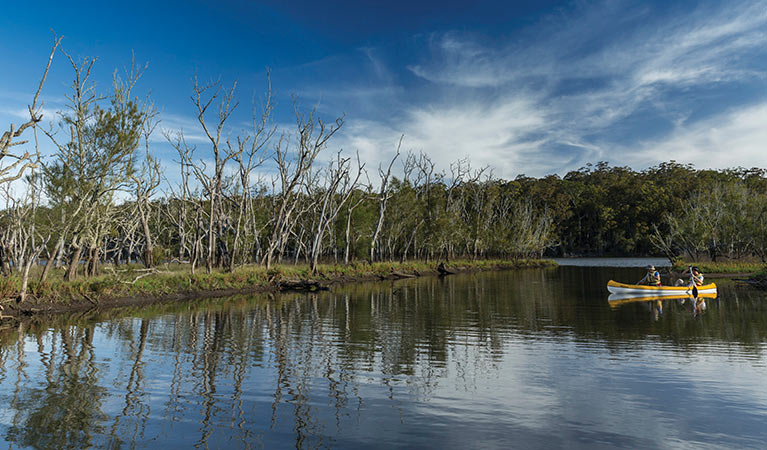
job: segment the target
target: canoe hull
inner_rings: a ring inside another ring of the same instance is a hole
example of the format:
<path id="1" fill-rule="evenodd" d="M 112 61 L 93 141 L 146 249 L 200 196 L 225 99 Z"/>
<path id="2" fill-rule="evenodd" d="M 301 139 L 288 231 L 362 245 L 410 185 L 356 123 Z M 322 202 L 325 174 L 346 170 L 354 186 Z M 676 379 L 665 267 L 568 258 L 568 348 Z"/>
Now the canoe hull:
<path id="1" fill-rule="evenodd" d="M 677 295 L 692 294 L 692 287 L 688 286 L 656 286 L 634 285 L 621 283 L 610 280 L 607 285 L 608 292 L 615 294 L 644 294 L 654 296 Z M 713 294 L 717 292 L 715 282 L 701 286 L 697 286 L 697 290 L 699 294 Z"/>
<path id="2" fill-rule="evenodd" d="M 650 293 L 640 294 L 623 294 L 615 293 L 609 295 L 608 300 L 610 306 L 614 307 L 629 303 L 674 300 L 694 300 L 697 298 L 688 293 L 660 295 Z M 697 299 L 713 299 L 717 298 L 717 293 L 704 293 L 698 295 Z"/>

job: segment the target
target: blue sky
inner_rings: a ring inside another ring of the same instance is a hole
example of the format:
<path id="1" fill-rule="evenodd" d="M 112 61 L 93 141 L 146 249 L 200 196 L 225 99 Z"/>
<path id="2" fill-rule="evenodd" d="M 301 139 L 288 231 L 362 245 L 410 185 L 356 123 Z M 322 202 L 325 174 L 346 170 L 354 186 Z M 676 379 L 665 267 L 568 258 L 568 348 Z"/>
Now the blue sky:
<path id="1" fill-rule="evenodd" d="M 455 159 L 469 157 L 474 166 L 491 165 L 496 176 L 560 174 L 602 160 L 639 169 L 672 159 L 702 167 L 767 167 L 767 8 L 762 1 L 696 2 L 581 1 L 565 2 L 442 1 L 438 2 L 242 1 L 192 2 L 79 2 L 74 6 L 59 2 L 13 2 L 5 6 L 0 24 L 0 124 L 19 123 L 39 79 L 52 41 L 51 29 L 64 36 L 63 47 L 73 55 L 99 57 L 94 75 L 103 93 L 108 92 L 112 70 L 129 65 L 131 52 L 150 65 L 136 92 L 148 92 L 162 112 L 162 127 L 172 131 L 182 129 L 203 155 L 205 148 L 190 99 L 193 75 L 205 80 L 220 78 L 227 85 L 237 80 L 241 104 L 228 129 L 232 136 L 242 131 L 251 113 L 251 98 L 263 95 L 266 67 L 270 67 L 277 103 L 275 122 L 289 130 L 292 93 L 298 96 L 303 107 L 317 106 L 324 119 L 346 114 L 345 128 L 331 143 L 331 148 L 359 153 L 370 168 L 393 155 L 399 135 L 404 134 L 403 149 L 429 153 L 444 170 Z M 48 118 L 62 107 L 72 71 L 58 54 L 43 94 Z M 158 134 L 153 145 L 166 163 L 171 165 L 172 151 Z"/>

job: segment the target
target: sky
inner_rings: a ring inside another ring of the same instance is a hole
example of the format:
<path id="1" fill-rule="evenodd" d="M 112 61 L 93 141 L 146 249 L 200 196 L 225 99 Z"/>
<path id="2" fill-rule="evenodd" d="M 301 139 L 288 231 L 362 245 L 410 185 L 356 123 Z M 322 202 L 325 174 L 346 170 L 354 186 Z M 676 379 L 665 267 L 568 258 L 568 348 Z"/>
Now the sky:
<path id="1" fill-rule="evenodd" d="M 276 106 L 273 123 L 284 131 L 294 127 L 292 96 L 305 111 L 315 108 L 327 122 L 343 115 L 344 127 L 330 142 L 327 160 L 335 150 L 358 154 L 371 169 L 393 157 L 400 135 L 404 151 L 425 152 L 445 171 L 453 161 L 467 157 L 475 168 L 489 166 L 497 177 L 561 175 L 599 160 L 640 170 L 672 159 L 700 168 L 767 167 L 767 8 L 763 1 L 548 1 L 526 2 L 492 1 L 276 1 L 139 1 L 131 2 L 10 2 L 0 19 L 0 129 L 21 122 L 41 76 L 53 39 L 52 30 L 63 37 L 62 46 L 73 57 L 98 57 L 93 76 L 100 92 L 109 93 L 112 73 L 129 65 L 132 56 L 149 65 L 135 92 L 150 96 L 161 112 L 161 128 L 173 133 L 182 129 L 202 157 L 210 150 L 202 136 L 191 99 L 193 77 L 229 86 L 236 81 L 240 103 L 225 132 L 232 137 L 246 132 L 253 108 L 262 103 L 269 69 Z M 57 54 L 43 92 L 47 120 L 55 120 L 55 112 L 64 110 L 72 72 L 64 55 Z M 171 172 L 174 152 L 157 130 L 151 146 Z"/>

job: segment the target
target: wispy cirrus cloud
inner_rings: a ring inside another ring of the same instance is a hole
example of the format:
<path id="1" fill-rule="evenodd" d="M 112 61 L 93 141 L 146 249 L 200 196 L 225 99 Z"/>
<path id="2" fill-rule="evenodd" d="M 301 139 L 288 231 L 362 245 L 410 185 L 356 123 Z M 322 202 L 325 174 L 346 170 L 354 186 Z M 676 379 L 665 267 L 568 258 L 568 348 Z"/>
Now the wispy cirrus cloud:
<path id="1" fill-rule="evenodd" d="M 492 165 L 500 175 L 561 173 L 600 159 L 623 165 L 627 160 L 642 167 L 673 159 L 695 162 L 700 166 L 759 165 L 757 149 L 765 136 L 759 127 L 766 98 L 764 60 L 767 55 L 767 11 L 761 3 L 753 1 L 704 6 L 692 11 L 668 10 L 660 14 L 640 4 L 625 2 L 586 6 L 543 20 L 540 24 L 509 37 L 500 45 L 488 36 L 453 32 L 431 35 L 426 41 L 426 52 L 405 68 L 421 83 L 403 88 L 401 109 L 384 120 L 357 121 L 345 131 L 345 145 L 359 148 L 373 159 L 386 160 L 399 133 L 405 133 L 405 147 L 425 151 L 447 168 L 448 162 L 468 155 L 475 165 Z M 725 148 L 732 157 L 719 158 Z M 424 102 L 424 91 L 431 93 Z"/>
<path id="2" fill-rule="evenodd" d="M 150 142 L 159 143 L 163 143 L 167 142 L 166 135 L 173 137 L 183 133 L 184 138 L 188 144 L 200 144 L 209 142 L 208 138 L 204 135 L 199 122 L 196 117 L 187 116 L 164 112 L 159 116 L 160 122 L 155 130 L 150 137 Z"/>
<path id="3" fill-rule="evenodd" d="M 659 139 L 639 143 L 631 147 L 625 148 L 628 162 L 637 166 L 648 166 L 659 161 L 668 160 L 670 154 L 677 160 L 694 163 L 698 168 L 753 167 L 764 167 L 767 162 L 767 101 L 749 107 L 737 108 L 687 126 L 678 127 L 672 133 Z"/>

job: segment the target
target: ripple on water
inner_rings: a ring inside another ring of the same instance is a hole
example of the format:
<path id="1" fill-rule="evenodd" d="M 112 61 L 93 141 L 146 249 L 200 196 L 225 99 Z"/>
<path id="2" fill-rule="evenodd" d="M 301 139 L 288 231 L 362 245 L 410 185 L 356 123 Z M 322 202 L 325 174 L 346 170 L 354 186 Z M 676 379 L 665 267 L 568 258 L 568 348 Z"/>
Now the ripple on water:
<path id="1" fill-rule="evenodd" d="M 50 435 L 61 440 L 59 447 L 78 447 L 73 435 L 93 435 L 93 447 L 118 441 L 151 448 L 158 442 L 175 447 L 366 447 L 429 448 L 676 447 L 757 448 L 767 440 L 767 342 L 765 298 L 738 291 L 737 304 L 728 290 L 703 315 L 693 316 L 687 305 L 668 304 L 656 318 L 646 305 L 631 304 L 610 309 L 603 286 L 610 277 L 632 278 L 642 269 L 562 267 L 554 270 L 504 272 L 433 279 L 406 280 L 393 285 L 356 286 L 314 297 L 285 295 L 271 300 L 239 300 L 190 305 L 142 317 L 29 326 L 21 346 L 15 336 L 0 335 L 0 434 L 14 446 Z M 77 421 L 64 422 L 56 411 L 68 411 Z"/>

